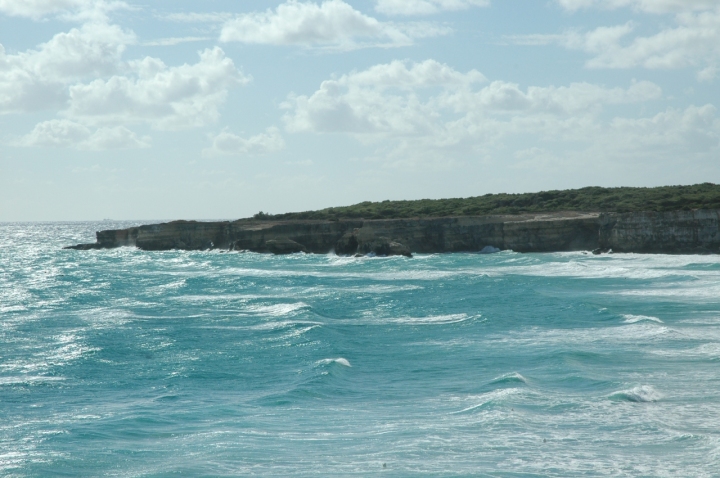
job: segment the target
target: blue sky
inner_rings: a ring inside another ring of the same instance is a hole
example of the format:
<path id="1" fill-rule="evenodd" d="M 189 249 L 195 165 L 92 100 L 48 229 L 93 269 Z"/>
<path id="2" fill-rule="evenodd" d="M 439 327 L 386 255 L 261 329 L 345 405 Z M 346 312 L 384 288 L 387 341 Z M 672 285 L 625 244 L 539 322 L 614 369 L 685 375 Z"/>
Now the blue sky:
<path id="1" fill-rule="evenodd" d="M 590 186 L 649 186 L 720 181 L 720 2 L 714 0 L 426 0 L 236 1 L 0 0 L 0 221 L 124 219 L 203 219 L 247 217 L 261 210 L 276 213 L 352 204 L 366 200 L 464 197 L 499 192 L 522 192 Z"/>

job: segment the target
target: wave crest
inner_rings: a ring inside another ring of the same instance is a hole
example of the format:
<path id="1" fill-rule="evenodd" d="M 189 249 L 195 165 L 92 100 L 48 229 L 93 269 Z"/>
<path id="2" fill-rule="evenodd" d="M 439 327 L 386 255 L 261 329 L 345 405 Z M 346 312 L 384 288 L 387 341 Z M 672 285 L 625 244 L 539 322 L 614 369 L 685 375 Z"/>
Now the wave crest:
<path id="1" fill-rule="evenodd" d="M 636 323 L 642 321 L 649 321 L 659 323 L 663 323 L 663 321 L 656 317 L 651 316 L 637 315 L 624 314 L 623 316 L 624 320 L 625 318 L 624 323 Z"/>
<path id="2" fill-rule="evenodd" d="M 347 367 L 352 367 L 352 366 L 348 360 L 344 358 L 340 357 L 341 358 L 329 359 L 324 359 L 317 362 L 317 365 L 329 365 L 334 363 L 337 364 Z"/>
<path id="3" fill-rule="evenodd" d="M 609 397 L 611 400 L 632 402 L 637 403 L 645 403 L 656 402 L 662 398 L 662 394 L 661 394 L 651 386 L 647 385 L 643 385 L 632 388 L 633 389 L 619 391 L 612 393 Z"/>
<path id="4" fill-rule="evenodd" d="M 489 383 L 494 384 L 507 384 L 520 383 L 527 384 L 527 379 L 517 372 L 511 372 L 513 373 L 508 373 L 495 378 Z"/>

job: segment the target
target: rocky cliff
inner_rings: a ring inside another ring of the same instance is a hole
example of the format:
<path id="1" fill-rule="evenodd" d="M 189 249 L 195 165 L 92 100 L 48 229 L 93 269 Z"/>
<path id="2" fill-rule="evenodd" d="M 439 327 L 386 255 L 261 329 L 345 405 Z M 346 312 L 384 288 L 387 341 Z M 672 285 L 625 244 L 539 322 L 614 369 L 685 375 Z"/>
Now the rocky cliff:
<path id="1" fill-rule="evenodd" d="M 585 250 L 652 253 L 720 253 L 720 210 L 696 210 L 655 213 L 565 213 L 406 219 L 324 221 L 320 220 L 280 221 L 243 220 L 231 222 L 210 222 L 178 221 L 123 229 L 97 232 L 97 242 L 68 247 L 83 250 L 132 246 L 145 250 L 204 250 L 208 249 L 243 250 L 281 254 L 300 252 L 346 254 L 409 255 L 417 253 L 476 251 L 501 249 L 522 252 L 548 252 Z"/>
<path id="2" fill-rule="evenodd" d="M 668 212 L 646 212 L 615 214 L 604 214 L 599 217 L 599 248 L 604 249 L 611 249 L 616 252 L 694 254 L 720 253 L 720 210 L 709 210 L 680 211 Z"/>

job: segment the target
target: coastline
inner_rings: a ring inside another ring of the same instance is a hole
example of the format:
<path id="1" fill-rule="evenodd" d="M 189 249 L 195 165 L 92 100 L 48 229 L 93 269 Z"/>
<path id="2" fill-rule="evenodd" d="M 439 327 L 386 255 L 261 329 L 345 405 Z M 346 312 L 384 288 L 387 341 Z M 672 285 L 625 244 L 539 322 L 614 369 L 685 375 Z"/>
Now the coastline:
<path id="1" fill-rule="evenodd" d="M 488 248 L 524 252 L 604 251 L 673 254 L 720 254 L 720 209 L 698 209 L 663 212 L 598 213 L 594 212 L 564 212 L 525 214 L 396 219 L 270 220 L 247 219 L 214 222 L 178 221 L 96 232 L 96 243 L 74 245 L 65 248 L 78 250 L 107 249 L 128 246 L 150 251 L 173 250 L 220 250 L 284 254 L 301 252 L 325 254 L 334 251 L 340 255 L 399 255 L 410 256 L 415 253 L 478 252 Z"/>

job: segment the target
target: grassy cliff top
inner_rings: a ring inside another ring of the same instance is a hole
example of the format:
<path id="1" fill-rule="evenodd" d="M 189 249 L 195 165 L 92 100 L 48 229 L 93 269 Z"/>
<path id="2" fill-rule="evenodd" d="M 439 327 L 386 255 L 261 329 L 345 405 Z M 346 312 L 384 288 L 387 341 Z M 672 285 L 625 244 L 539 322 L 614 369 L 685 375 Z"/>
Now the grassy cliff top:
<path id="1" fill-rule="evenodd" d="M 589 187 L 572 190 L 560 190 L 518 194 L 489 194 L 477 197 L 433 200 L 429 199 L 398 201 L 364 202 L 350 206 L 329 208 L 320 210 L 272 215 L 261 212 L 255 215 L 253 219 L 272 220 L 324 220 L 347 219 L 380 219 L 514 214 L 568 211 L 589 212 L 615 212 L 662 211 L 701 209 L 720 209 L 720 185 L 704 183 L 690 186 L 672 186 L 649 188 L 623 187 L 615 188 Z"/>

